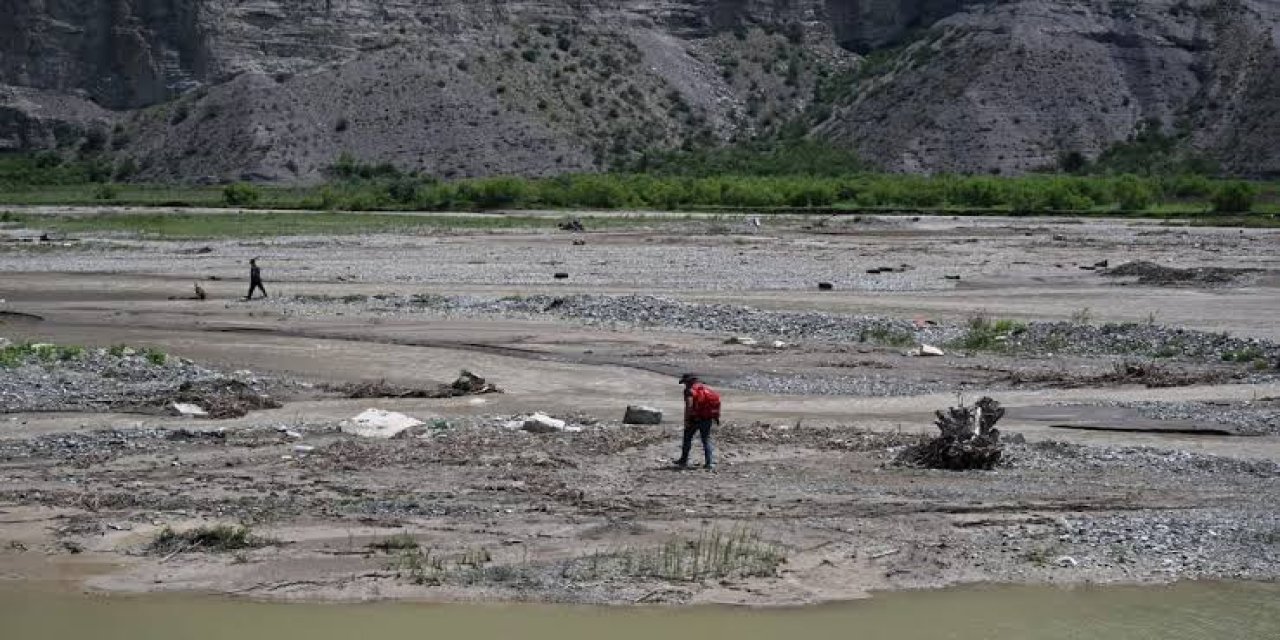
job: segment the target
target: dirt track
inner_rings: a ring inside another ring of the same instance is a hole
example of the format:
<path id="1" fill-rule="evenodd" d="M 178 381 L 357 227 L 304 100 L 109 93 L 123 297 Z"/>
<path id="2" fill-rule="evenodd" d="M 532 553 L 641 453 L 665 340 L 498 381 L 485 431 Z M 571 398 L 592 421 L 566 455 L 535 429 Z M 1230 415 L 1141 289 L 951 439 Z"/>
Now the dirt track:
<path id="1" fill-rule="evenodd" d="M 8 317 L 0 332 L 11 339 L 104 346 L 120 343 L 158 348 L 203 364 L 316 384 L 384 379 L 407 386 L 439 383 L 468 368 L 501 385 L 506 394 L 441 400 L 345 400 L 318 393 L 298 393 L 281 408 L 218 423 L 126 415 L 12 414 L 0 418 L 7 455 L 0 455 L 0 544 L 0 571 L 39 579 L 82 563 L 118 565 L 91 584 L 127 590 L 194 589 L 301 598 L 519 598 L 617 602 L 630 601 L 796 603 L 858 596 L 868 590 L 979 581 L 1155 580 L 1199 576 L 1274 579 L 1280 572 L 1275 462 L 1280 460 L 1280 434 L 1255 437 L 1065 430 L 1040 417 L 1052 405 L 1202 400 L 1242 403 L 1280 395 L 1280 383 L 1242 364 L 1174 359 L 1159 363 L 1206 383 L 1170 388 L 1081 384 L 1128 356 L 976 353 L 933 359 L 903 357 L 903 347 L 857 341 L 795 340 L 780 350 L 725 345 L 726 332 L 469 312 L 449 307 L 395 308 L 367 296 L 555 294 L 657 294 L 679 300 L 957 324 L 979 312 L 998 319 L 1157 323 L 1276 341 L 1278 234 L 1091 222 L 929 220 L 814 224 L 809 220 L 752 233 L 740 222 L 672 221 L 644 231 L 577 236 L 555 233 L 165 243 L 124 239 L 38 251 L 17 245 L 0 247 L 5 309 L 42 318 Z M 649 548 L 708 528 L 727 531 L 745 527 L 786 551 L 780 577 L 668 583 L 643 576 L 613 575 L 566 581 L 548 577 L 577 555 Z M 947 474 L 886 466 L 904 435 L 928 431 L 932 411 L 954 402 L 957 389 L 971 400 L 988 391 L 1011 409 L 1003 426 L 1032 442 L 1011 451 L 1014 466 L 993 473 Z M 671 472 L 677 427 L 625 427 L 617 424 L 625 405 L 644 402 L 677 414 L 680 394 L 672 376 L 690 368 L 722 377 L 728 412 L 717 474 Z M 495 566 L 519 567 L 499 580 L 449 577 L 426 588 L 394 576 L 395 558 L 367 552 L 366 545 L 407 529 L 426 547 L 452 558 L 483 547 Z M 137 555 L 160 527 L 241 520 L 285 544 L 240 554 L 183 553 L 171 558 Z M 1175 266 L 1246 266 L 1263 272 L 1228 286 L 1137 286 L 1081 267 L 1141 259 Z M 370 442 L 337 433 L 335 425 L 371 405 L 449 424 L 421 439 Z M 498 423 L 535 410 L 587 423 L 582 433 L 537 436 L 507 431 Z M 244 261 L 261 255 L 272 300 L 242 303 Z M 145 429 L 221 428 L 230 436 L 174 440 Z M 1135 428 L 1160 429 L 1161 421 L 1124 412 Z M 1036 385 L 1007 381 L 1029 371 L 1052 374 Z M 199 280 L 212 300 L 181 300 Z M 107 427 L 123 430 L 102 442 L 83 434 Z M 910 264 L 899 274 L 866 274 L 867 269 Z M 1047 439 L 1089 445 L 1084 449 L 1038 444 Z M 279 435 L 281 424 L 304 433 L 299 441 Z M 837 282 L 836 292 L 818 292 L 818 280 Z M 555 270 L 572 273 L 564 284 L 550 279 Z"/>

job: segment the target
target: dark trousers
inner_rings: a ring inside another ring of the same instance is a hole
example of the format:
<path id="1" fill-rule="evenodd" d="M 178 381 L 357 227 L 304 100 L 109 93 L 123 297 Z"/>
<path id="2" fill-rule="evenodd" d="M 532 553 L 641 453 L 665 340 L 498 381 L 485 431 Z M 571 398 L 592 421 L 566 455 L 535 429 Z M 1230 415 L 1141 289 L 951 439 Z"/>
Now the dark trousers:
<path id="1" fill-rule="evenodd" d="M 261 291 L 262 295 L 264 298 L 268 297 L 262 282 L 259 279 L 251 282 L 248 294 L 245 299 L 252 299 L 254 294 L 255 290 Z"/>
<path id="2" fill-rule="evenodd" d="M 682 454 L 678 463 L 684 465 L 688 463 L 694 435 L 699 433 L 703 445 L 705 464 L 709 467 L 713 465 L 713 446 L 711 440 L 711 432 L 714 420 L 710 419 L 694 419 L 684 428 L 682 447 Z"/>

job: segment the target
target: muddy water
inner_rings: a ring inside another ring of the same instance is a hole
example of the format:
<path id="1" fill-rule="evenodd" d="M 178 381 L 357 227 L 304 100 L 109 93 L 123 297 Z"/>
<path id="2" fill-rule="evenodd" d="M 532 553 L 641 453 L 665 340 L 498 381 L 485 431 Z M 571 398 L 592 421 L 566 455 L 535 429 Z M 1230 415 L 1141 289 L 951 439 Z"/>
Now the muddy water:
<path id="1" fill-rule="evenodd" d="M 1280 585 L 1183 584 L 1156 588 L 1104 588 L 998 587 L 883 595 L 867 601 L 795 610 L 751 610 L 720 608 L 658 609 L 387 604 L 367 605 L 266 604 L 214 598 L 154 596 L 108 597 L 20 590 L 16 585 L 0 586 L 0 638 L 29 640 L 86 638 L 96 640 L 254 640 L 304 638 L 310 640 L 418 638 L 520 638 L 530 640 L 697 638 L 769 639 L 888 638 L 895 640 L 1065 640 L 1069 639 L 1152 640 L 1280 639 Z"/>

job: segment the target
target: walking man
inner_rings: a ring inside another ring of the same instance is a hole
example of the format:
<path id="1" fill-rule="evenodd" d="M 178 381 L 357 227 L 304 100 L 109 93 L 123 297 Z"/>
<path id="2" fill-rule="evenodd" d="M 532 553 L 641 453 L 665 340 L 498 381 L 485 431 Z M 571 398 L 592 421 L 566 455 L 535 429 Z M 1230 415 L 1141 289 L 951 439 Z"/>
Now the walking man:
<path id="1" fill-rule="evenodd" d="M 261 291 L 263 299 L 268 297 L 263 284 L 261 276 L 261 271 L 256 262 L 256 258 L 250 260 L 250 286 L 248 294 L 245 299 L 252 301 L 255 291 Z"/>
<path id="2" fill-rule="evenodd" d="M 674 464 L 680 468 L 687 468 L 694 435 L 700 435 L 703 447 L 706 471 L 714 470 L 711 436 L 712 427 L 719 424 L 721 399 L 718 394 L 692 374 L 684 374 L 679 382 L 684 386 L 684 428 L 681 457 Z"/>

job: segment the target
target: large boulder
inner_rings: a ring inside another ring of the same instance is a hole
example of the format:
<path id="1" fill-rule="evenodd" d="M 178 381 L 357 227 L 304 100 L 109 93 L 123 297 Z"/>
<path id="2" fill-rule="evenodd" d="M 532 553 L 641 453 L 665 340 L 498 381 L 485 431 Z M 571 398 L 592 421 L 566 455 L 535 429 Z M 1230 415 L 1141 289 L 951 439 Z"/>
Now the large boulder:
<path id="1" fill-rule="evenodd" d="M 628 406 L 623 420 L 625 424 L 636 425 L 657 425 L 662 423 L 663 417 L 663 412 L 657 409 L 645 406 Z"/>

